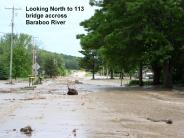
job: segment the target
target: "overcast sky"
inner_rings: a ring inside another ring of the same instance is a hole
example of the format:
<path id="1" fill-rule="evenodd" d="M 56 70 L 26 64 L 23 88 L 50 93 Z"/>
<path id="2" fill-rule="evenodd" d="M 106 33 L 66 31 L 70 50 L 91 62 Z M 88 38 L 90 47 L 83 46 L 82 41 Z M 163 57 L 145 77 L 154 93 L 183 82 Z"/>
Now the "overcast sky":
<path id="1" fill-rule="evenodd" d="M 38 37 L 36 41 L 40 48 L 42 48 L 49 51 L 71 55 L 77 56 L 81 56 L 81 54 L 77 51 L 81 50 L 80 44 L 79 40 L 76 39 L 76 35 L 79 34 L 84 33 L 83 27 L 79 26 L 80 22 L 91 17 L 94 13 L 94 8 L 92 8 L 89 4 L 89 0 L 1 0 L 0 3 L 0 20 L 1 18 L 0 27 L 0 32 L 8 33 L 11 32 L 11 25 L 10 27 L 11 19 L 11 10 L 7 10 L 4 8 L 7 8 L 12 7 L 14 2 L 15 9 L 16 8 L 21 8 L 21 10 L 15 12 L 15 33 L 26 33 L 31 35 L 35 37 Z M 56 26 L 51 25 L 47 26 L 39 25 L 30 26 L 32 25 L 26 25 L 25 20 L 26 6 L 31 7 L 35 7 L 39 6 L 46 7 L 54 6 L 58 7 L 65 6 L 73 6 L 71 7 L 78 6 L 84 6 L 85 10 L 82 12 L 57 12 L 60 13 L 67 13 L 68 17 L 66 21 L 67 21 L 65 25 L 54 25 Z"/>

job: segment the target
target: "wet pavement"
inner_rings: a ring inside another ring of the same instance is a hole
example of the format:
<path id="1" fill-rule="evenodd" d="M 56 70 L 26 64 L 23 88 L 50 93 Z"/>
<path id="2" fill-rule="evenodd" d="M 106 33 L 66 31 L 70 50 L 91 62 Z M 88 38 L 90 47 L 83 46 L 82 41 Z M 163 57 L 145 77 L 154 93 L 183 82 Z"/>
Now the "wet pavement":
<path id="1" fill-rule="evenodd" d="M 94 80 L 86 79 L 76 76 L 83 84 L 75 84 L 71 78 L 64 78 L 49 80 L 45 81 L 42 85 L 38 85 L 36 89 L 32 90 L 26 90 L 17 88 L 10 93 L 0 93 L 0 138 L 25 138 L 29 137 L 36 138 L 183 138 L 184 134 L 183 130 L 184 126 L 184 96 L 182 91 L 163 91 L 144 89 L 131 88 L 129 89 L 120 87 L 116 80 L 112 82 L 105 80 Z M 67 83 L 70 83 L 69 87 L 78 89 L 79 95 L 71 96 L 66 95 L 67 91 Z M 32 127 L 33 131 L 31 135 L 26 135 L 20 132 L 20 128 L 30 125 Z M 165 119 L 171 119 L 174 124 L 167 124 L 161 120 Z M 152 122 L 146 118 L 151 118 L 159 122 Z"/>

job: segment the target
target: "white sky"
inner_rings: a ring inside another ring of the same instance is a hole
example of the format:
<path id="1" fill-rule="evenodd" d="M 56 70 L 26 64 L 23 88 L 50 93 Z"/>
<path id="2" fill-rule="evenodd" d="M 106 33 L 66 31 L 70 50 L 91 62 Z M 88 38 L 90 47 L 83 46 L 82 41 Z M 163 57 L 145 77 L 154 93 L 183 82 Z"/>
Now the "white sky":
<path id="1" fill-rule="evenodd" d="M 0 0 L 0 32 L 8 33 L 11 32 L 11 25 L 10 27 L 11 19 L 11 10 L 7 10 L 4 8 L 11 7 L 12 7 L 14 2 L 15 8 L 19 8 L 23 9 L 15 12 L 15 33 L 26 33 L 38 38 L 37 39 L 37 43 L 39 47 L 49 51 L 71 55 L 77 56 L 81 56 L 81 54 L 77 51 L 81 50 L 80 44 L 79 40 L 76 39 L 76 35 L 79 34 L 84 33 L 83 27 L 79 26 L 80 22 L 91 17 L 94 13 L 94 8 L 92 8 L 89 4 L 89 0 Z M 67 6 L 84 6 L 85 10 L 83 12 L 57 12 L 61 14 L 63 13 L 67 13 L 68 16 L 67 21 L 65 25 L 49 25 L 43 26 L 45 25 L 26 25 L 25 20 L 26 6 L 31 7 L 39 6 L 46 7 L 54 6 L 58 7 Z"/>

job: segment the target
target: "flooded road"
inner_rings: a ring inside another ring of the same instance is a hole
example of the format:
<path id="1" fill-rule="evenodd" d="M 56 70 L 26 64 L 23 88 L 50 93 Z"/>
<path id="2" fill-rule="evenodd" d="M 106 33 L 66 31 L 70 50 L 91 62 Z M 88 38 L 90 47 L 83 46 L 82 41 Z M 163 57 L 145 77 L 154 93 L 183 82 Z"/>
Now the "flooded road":
<path id="1" fill-rule="evenodd" d="M 42 85 L 38 85 L 34 90 L 29 90 L 21 89 L 19 88 L 27 86 L 27 84 L 12 89 L 10 85 L 6 87 L 12 92 L 5 91 L 4 88 L 1 88 L 0 99 L 0 138 L 25 138 L 29 137 L 36 138 L 183 138 L 184 134 L 183 130 L 184 126 L 184 92 L 175 90 L 171 91 L 163 91 L 148 89 L 119 87 L 119 82 L 115 80 L 111 81 L 107 80 L 92 80 L 83 78 L 80 76 L 76 76 L 72 77 L 69 77 L 44 81 Z M 67 82 L 69 86 L 78 90 L 79 95 L 71 96 L 66 95 L 67 91 Z M 30 136 L 20 132 L 20 128 L 30 125 L 32 127 L 33 131 Z M 164 120 L 172 120 L 172 124 L 167 124 Z M 75 83 L 76 78 L 81 83 Z"/>

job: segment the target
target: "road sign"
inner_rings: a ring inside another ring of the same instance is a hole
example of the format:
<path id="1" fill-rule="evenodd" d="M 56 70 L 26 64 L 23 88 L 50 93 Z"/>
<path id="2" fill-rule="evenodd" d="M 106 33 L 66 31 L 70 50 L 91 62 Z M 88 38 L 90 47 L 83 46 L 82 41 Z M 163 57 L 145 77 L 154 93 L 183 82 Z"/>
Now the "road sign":
<path id="1" fill-rule="evenodd" d="M 32 69 L 34 70 L 38 70 L 40 67 L 41 66 L 37 63 L 36 63 L 32 65 Z"/>
<path id="2" fill-rule="evenodd" d="M 41 66 L 37 63 L 36 63 L 32 65 L 33 74 L 36 75 L 38 75 L 38 71 L 40 67 Z"/>

